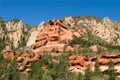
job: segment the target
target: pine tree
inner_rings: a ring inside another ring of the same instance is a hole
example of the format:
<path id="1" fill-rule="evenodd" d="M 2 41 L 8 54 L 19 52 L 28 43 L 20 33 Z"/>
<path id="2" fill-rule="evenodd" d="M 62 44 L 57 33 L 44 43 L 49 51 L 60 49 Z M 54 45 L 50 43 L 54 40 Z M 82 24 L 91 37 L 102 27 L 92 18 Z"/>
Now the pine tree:
<path id="1" fill-rule="evenodd" d="M 42 68 L 43 61 L 41 60 L 37 60 L 39 61 L 35 61 L 32 63 L 31 70 L 28 76 L 28 80 L 41 80 L 42 76 L 44 73 L 43 69 Z"/>
<path id="2" fill-rule="evenodd" d="M 2 79 L 6 77 L 7 67 L 8 62 L 4 59 L 1 53 L 0 54 L 0 80 L 4 80 Z"/>
<path id="3" fill-rule="evenodd" d="M 95 68 L 94 72 L 95 76 L 99 76 L 102 77 L 102 73 L 99 67 L 101 66 L 99 64 L 97 59 L 95 63 Z"/>
<path id="4" fill-rule="evenodd" d="M 6 75 L 5 80 L 19 80 L 20 79 L 19 74 L 18 66 L 15 59 L 13 60 L 9 63 L 8 63 Z"/>
<path id="5" fill-rule="evenodd" d="M 41 80 L 53 80 L 53 79 L 50 74 L 49 72 L 44 72 L 44 73 Z"/>
<path id="6" fill-rule="evenodd" d="M 90 67 L 89 65 L 85 71 L 84 78 L 84 80 L 91 80 L 92 72 L 90 69 Z"/>
<path id="7" fill-rule="evenodd" d="M 116 74 L 116 69 L 115 71 L 114 66 L 111 60 L 110 61 L 108 65 L 109 69 L 108 70 L 108 76 L 109 76 L 108 80 L 115 80 Z"/>
<path id="8" fill-rule="evenodd" d="M 77 77 L 77 80 L 82 80 L 83 78 L 82 74 L 80 72 Z"/>

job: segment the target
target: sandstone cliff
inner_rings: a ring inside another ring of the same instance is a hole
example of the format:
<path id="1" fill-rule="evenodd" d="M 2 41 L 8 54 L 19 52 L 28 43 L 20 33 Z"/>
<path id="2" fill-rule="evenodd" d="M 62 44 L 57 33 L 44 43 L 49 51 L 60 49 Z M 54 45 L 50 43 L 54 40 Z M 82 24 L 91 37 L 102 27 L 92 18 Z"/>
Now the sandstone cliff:
<path id="1" fill-rule="evenodd" d="M 97 60 L 100 66 L 100 68 L 99 66 L 100 70 L 104 73 L 107 72 L 108 68 L 109 70 L 108 65 L 110 61 L 111 60 L 114 65 L 114 67 L 117 71 L 118 74 L 120 74 L 120 54 L 118 53 L 113 53 L 111 54 L 102 54 L 94 57 L 79 55 L 74 55 L 70 56 L 68 60 L 69 64 L 69 70 L 73 72 L 79 73 L 80 72 L 84 74 L 85 70 L 89 65 L 91 69 L 91 70 L 95 70 L 95 64 L 96 60 Z"/>
<path id="2" fill-rule="evenodd" d="M 72 39 L 73 35 L 74 35 L 78 34 L 79 37 L 79 34 L 80 33 L 73 34 L 76 32 L 71 30 L 70 29 L 70 28 L 64 24 L 64 22 L 60 20 L 55 19 L 51 21 L 50 21 L 46 24 L 45 28 L 44 28 L 41 30 L 40 30 L 36 40 L 33 48 L 33 52 L 42 52 L 46 51 L 44 52 L 50 51 L 54 49 L 58 50 L 59 51 L 63 51 L 64 47 L 64 45 L 68 43 L 68 41 Z"/>
<path id="3" fill-rule="evenodd" d="M 40 60 L 42 56 L 41 55 L 41 54 L 36 53 L 24 52 L 20 51 L 22 52 L 18 51 L 20 52 L 16 51 L 13 51 L 10 46 L 11 45 L 8 45 L 5 47 L 6 48 L 2 50 L 2 52 L 3 58 L 10 62 L 11 61 L 14 59 L 15 59 L 18 65 L 18 68 L 21 72 L 28 73 L 30 70 L 31 65 L 33 61 Z"/>

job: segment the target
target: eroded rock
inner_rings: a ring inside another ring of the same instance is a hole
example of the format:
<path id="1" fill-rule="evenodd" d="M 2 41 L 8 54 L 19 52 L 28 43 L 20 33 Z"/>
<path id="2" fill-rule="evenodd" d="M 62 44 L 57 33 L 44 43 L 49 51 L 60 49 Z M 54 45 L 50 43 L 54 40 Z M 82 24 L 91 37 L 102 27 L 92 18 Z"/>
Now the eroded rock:
<path id="1" fill-rule="evenodd" d="M 59 51 L 63 51 L 64 47 L 65 44 L 69 42 L 68 41 L 72 39 L 73 33 L 68 27 L 64 25 L 64 23 L 60 20 L 55 19 L 51 21 L 50 21 L 46 24 L 46 28 L 45 26 L 43 30 L 42 28 L 42 31 L 40 31 L 37 37 L 35 44 L 33 48 L 33 52 L 42 52 L 46 51 L 44 52 L 50 51 L 54 49 L 57 49 Z M 80 35 L 76 33 L 75 33 L 78 37 Z"/>
<path id="2" fill-rule="evenodd" d="M 42 54 L 37 53 L 23 52 L 14 52 L 8 44 L 2 52 L 2 54 L 4 58 L 5 59 L 9 61 L 13 60 L 14 59 L 15 59 L 18 65 L 18 69 L 22 72 L 27 73 L 30 71 L 30 67 L 32 63 L 32 61 L 40 60 L 42 56 L 40 55 Z"/>
<path id="3" fill-rule="evenodd" d="M 100 68 L 102 72 L 104 72 L 108 70 L 108 65 L 110 61 L 111 60 L 114 65 L 114 67 L 117 71 L 117 73 L 120 73 L 120 67 L 119 69 L 120 65 L 120 54 L 119 53 L 113 54 L 115 53 L 111 54 L 101 54 L 95 57 L 91 57 L 80 55 L 76 55 L 70 56 L 68 60 L 69 64 L 69 70 L 72 72 L 78 72 L 76 73 L 80 72 L 84 74 L 85 70 L 89 65 L 92 71 L 93 70 L 95 69 L 95 61 L 98 60 L 99 65 L 100 63 Z"/>

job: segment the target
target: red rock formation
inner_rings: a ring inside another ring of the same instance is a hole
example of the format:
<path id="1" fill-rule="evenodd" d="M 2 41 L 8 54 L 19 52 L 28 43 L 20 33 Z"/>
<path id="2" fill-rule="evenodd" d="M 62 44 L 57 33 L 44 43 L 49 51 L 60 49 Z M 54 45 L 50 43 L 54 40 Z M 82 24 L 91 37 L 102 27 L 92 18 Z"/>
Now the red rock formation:
<path id="1" fill-rule="evenodd" d="M 96 45 L 92 45 L 94 46 L 89 47 L 93 52 L 97 52 L 98 50 L 97 46 Z"/>
<path id="2" fill-rule="evenodd" d="M 61 53 L 50 53 L 51 56 L 56 57 L 61 55 Z"/>
<path id="3" fill-rule="evenodd" d="M 111 60 L 112 61 L 114 65 L 116 70 L 117 70 L 118 73 L 120 73 L 120 54 L 103 54 L 99 55 L 95 57 L 91 57 L 79 55 L 80 56 L 76 55 L 70 56 L 68 60 L 70 68 L 68 69 L 72 71 L 70 72 L 80 72 L 84 74 L 85 69 L 89 66 L 91 67 L 91 70 L 94 70 L 95 66 L 95 61 L 98 60 L 99 65 L 100 63 L 100 68 L 102 72 L 106 71 L 108 68 L 108 64 L 110 61 Z"/>
<path id="4" fill-rule="evenodd" d="M 15 53 L 12 51 L 10 46 L 8 44 L 2 52 L 3 57 L 7 60 L 9 61 L 14 59 L 14 57 Z"/>
<path id="5" fill-rule="evenodd" d="M 103 65 L 106 64 L 104 65 L 108 65 L 108 64 L 110 60 L 115 64 L 118 64 L 116 63 L 120 64 L 120 54 L 105 54 L 97 56 L 98 62 Z"/>
<path id="6" fill-rule="evenodd" d="M 59 51 L 63 51 L 64 47 L 64 46 L 68 41 L 72 39 L 73 33 L 69 28 L 65 26 L 63 22 L 60 20 L 55 19 L 51 21 L 50 21 L 47 23 L 45 28 L 41 31 L 40 32 L 36 40 L 36 42 L 33 48 L 33 52 L 45 52 L 43 51 L 47 52 L 45 51 L 50 51 L 54 49 L 57 49 Z M 76 33 L 73 34 L 79 36 L 79 35 L 76 31 Z"/>
<path id="7" fill-rule="evenodd" d="M 27 73 L 30 71 L 30 67 L 32 63 L 32 61 L 35 61 L 41 59 L 41 54 L 37 53 L 21 52 L 16 52 L 12 51 L 9 45 L 8 44 L 2 52 L 4 58 L 9 61 L 13 60 L 15 57 L 18 65 L 18 69 L 22 72 Z"/>
<path id="8" fill-rule="evenodd" d="M 27 73 L 30 71 L 30 67 L 32 63 L 32 61 L 35 61 L 41 59 L 41 55 L 37 53 L 33 53 L 24 52 L 20 53 L 20 54 L 16 59 L 17 63 L 19 67 L 18 69 L 22 72 Z M 19 53 L 20 52 L 16 53 L 19 54 Z"/>

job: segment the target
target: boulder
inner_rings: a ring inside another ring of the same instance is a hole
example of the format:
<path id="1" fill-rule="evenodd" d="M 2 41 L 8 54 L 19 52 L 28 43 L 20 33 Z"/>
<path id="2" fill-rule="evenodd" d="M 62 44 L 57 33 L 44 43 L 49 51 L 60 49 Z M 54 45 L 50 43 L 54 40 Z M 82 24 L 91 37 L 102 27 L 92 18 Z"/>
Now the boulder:
<path id="1" fill-rule="evenodd" d="M 94 46 L 88 47 L 94 52 L 98 52 L 98 49 L 96 45 L 92 45 Z"/>
<path id="2" fill-rule="evenodd" d="M 2 50 L 2 52 L 3 58 L 9 61 L 14 60 L 12 59 L 17 58 L 15 59 L 18 65 L 18 68 L 21 72 L 28 73 L 30 69 L 32 62 L 33 61 L 40 60 L 41 58 L 41 54 L 37 53 L 21 52 L 14 52 L 8 44 L 5 48 L 5 49 Z"/>

